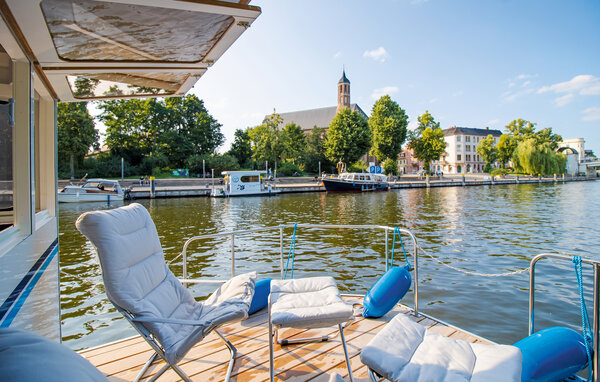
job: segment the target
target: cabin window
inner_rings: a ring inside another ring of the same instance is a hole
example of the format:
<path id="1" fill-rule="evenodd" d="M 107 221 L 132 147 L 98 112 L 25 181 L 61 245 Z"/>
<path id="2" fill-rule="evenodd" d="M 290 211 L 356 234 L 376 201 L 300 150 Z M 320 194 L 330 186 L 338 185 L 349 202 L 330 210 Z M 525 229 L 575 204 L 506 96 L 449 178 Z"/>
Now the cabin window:
<path id="1" fill-rule="evenodd" d="M 0 232 L 14 225 L 13 200 L 13 128 L 10 122 L 9 112 L 11 107 L 8 100 L 13 97 L 11 88 L 12 78 L 12 70 L 11 59 L 0 45 L 0 83 L 3 87 L 0 87 Z"/>
<path id="2" fill-rule="evenodd" d="M 256 175 L 246 175 L 241 177 L 241 182 L 248 183 L 255 182 L 259 182 L 259 177 Z"/>

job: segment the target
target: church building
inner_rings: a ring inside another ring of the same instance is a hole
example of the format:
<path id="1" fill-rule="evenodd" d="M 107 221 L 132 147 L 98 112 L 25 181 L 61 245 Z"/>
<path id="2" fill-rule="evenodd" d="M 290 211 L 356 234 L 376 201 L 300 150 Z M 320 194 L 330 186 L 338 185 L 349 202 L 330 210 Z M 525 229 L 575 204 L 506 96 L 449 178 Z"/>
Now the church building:
<path id="1" fill-rule="evenodd" d="M 285 113 L 279 113 L 283 120 L 282 127 L 292 122 L 300 126 L 305 134 L 309 134 L 315 127 L 327 129 L 331 121 L 336 115 L 338 111 L 345 107 L 349 108 L 353 111 L 358 111 L 363 117 L 368 118 L 365 112 L 356 104 L 350 104 L 350 82 L 347 77 L 344 70 L 341 78 L 338 82 L 337 89 L 337 106 L 326 107 Z"/>

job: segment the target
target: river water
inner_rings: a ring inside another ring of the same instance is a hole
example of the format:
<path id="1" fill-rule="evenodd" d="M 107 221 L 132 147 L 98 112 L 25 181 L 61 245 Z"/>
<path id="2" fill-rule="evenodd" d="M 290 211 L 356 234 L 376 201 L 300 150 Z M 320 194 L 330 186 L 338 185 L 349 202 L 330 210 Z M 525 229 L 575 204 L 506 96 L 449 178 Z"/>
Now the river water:
<path id="1" fill-rule="evenodd" d="M 510 344 L 527 335 L 528 321 L 528 272 L 499 278 L 458 272 L 439 262 L 470 272 L 493 274 L 517 271 L 527 267 L 532 257 L 542 252 L 562 252 L 600 259 L 600 182 L 574 182 L 563 184 L 540 184 L 395 190 L 387 192 L 358 194 L 332 194 L 318 193 L 286 194 L 273 197 L 245 197 L 225 199 L 193 198 L 141 200 L 154 219 L 168 262 L 180 253 L 185 240 L 191 236 L 292 223 L 397 226 L 411 230 L 426 253 L 419 254 L 419 308 L 430 315 L 497 342 Z M 136 334 L 107 301 L 103 288 L 100 268 L 91 245 L 74 227 L 75 219 L 85 211 L 116 207 L 96 203 L 60 204 L 59 237 L 60 248 L 62 329 L 64 343 L 74 349 L 88 348 Z M 333 275 L 341 291 L 364 294 L 383 272 L 385 265 L 384 235 L 381 230 L 299 230 L 297 234 L 294 276 Z M 537 266 L 536 329 L 557 325 L 581 329 L 579 297 L 574 271 L 570 262 L 544 261 Z M 279 273 L 279 231 L 235 238 L 236 273 L 257 269 L 260 277 L 277 277 Z M 188 270 L 190 278 L 217 279 L 229 278 L 231 270 L 231 242 L 229 237 L 195 242 L 188 252 Z M 587 303 L 591 313 L 592 279 L 590 270 L 584 270 Z M 191 288 L 196 296 L 205 296 L 218 286 L 201 284 Z M 292 228 L 284 231 L 284 253 L 287 258 L 292 235 Z M 171 264 L 172 272 L 181 277 L 181 258 Z M 410 293 L 401 301 L 412 307 L 414 296 Z M 396 259 L 400 258 L 402 249 L 396 248 Z"/>

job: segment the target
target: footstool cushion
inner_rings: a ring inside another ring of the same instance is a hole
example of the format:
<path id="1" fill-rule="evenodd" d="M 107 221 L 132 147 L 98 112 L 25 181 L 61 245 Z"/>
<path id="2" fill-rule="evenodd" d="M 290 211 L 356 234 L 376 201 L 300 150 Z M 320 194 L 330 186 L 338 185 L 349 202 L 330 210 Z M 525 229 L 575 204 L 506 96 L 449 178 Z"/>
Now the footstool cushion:
<path id="1" fill-rule="evenodd" d="M 347 322 L 353 318 L 353 307 L 343 302 L 335 282 L 331 276 L 307 278 L 286 280 L 272 280 L 270 289 L 271 309 L 271 320 L 274 326 L 305 329 L 327 327 Z"/>

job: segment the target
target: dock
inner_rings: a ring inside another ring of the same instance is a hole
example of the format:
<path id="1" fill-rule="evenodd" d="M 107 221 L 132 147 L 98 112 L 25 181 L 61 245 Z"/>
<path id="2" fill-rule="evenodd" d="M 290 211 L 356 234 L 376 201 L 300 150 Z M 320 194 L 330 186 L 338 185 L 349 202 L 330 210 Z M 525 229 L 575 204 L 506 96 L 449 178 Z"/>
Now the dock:
<path id="1" fill-rule="evenodd" d="M 348 374 L 346 368 L 343 349 L 338 336 L 331 341 L 284 346 L 274 345 L 275 380 L 312 381 L 327 382 L 331 374 L 337 373 L 346 378 Z M 245 320 L 219 329 L 237 349 L 237 355 L 232 374 L 231 381 L 269 381 L 269 355 L 267 317 L 266 308 Z M 449 338 L 471 342 L 487 343 L 491 342 L 425 315 L 414 316 L 411 309 L 403 305 L 398 306 L 380 319 L 367 319 L 359 317 L 344 331 L 354 377 L 356 381 L 368 381 L 367 368 L 360 360 L 360 351 L 396 314 L 404 314 L 420 324 Z M 112 381 L 133 380 L 153 352 L 148 344 L 139 335 L 116 342 L 79 352 Z M 197 381 L 222 381 L 225 377 L 230 355 L 223 343 L 214 332 L 189 351 L 185 358 L 178 364 L 191 379 Z M 280 331 L 281 338 L 294 337 L 298 338 L 337 333 L 337 326 L 328 329 L 312 330 L 289 329 Z M 170 369 L 160 377 L 160 381 L 180 381 L 180 377 Z M 146 381 L 165 364 L 163 360 L 152 365 L 147 373 Z M 353 296 L 344 298 L 347 303 L 362 302 L 362 297 Z"/>
<path id="2" fill-rule="evenodd" d="M 413 176 L 403 176 L 389 182 L 392 189 L 443 187 L 490 186 L 499 185 L 530 184 L 545 183 L 561 183 L 594 180 L 599 178 L 592 178 L 568 176 L 564 178 L 560 176 L 556 178 L 523 176 L 517 177 L 513 176 L 499 177 L 494 178 L 480 174 L 463 176 L 458 175 L 434 176 L 428 178 Z M 121 186 L 131 188 L 130 194 L 133 199 L 165 198 L 180 197 L 196 197 L 209 196 L 212 187 L 222 187 L 222 179 L 198 179 L 191 178 L 187 179 L 160 179 L 156 181 L 154 195 L 152 195 L 150 185 L 139 185 L 138 180 L 127 180 L 121 181 Z M 320 181 L 309 177 L 291 178 L 278 178 L 270 183 L 274 190 L 278 193 L 326 192 Z M 66 185 L 69 181 L 59 181 L 60 189 Z"/>

